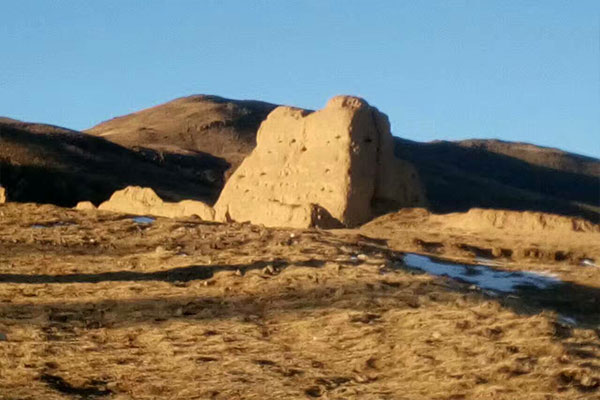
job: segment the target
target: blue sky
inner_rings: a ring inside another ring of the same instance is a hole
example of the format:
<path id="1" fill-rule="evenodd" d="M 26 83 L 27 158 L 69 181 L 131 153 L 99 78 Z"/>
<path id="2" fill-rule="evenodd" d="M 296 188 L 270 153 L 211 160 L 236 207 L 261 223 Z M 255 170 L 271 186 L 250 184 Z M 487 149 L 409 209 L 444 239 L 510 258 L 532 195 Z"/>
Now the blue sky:
<path id="1" fill-rule="evenodd" d="M 421 141 L 440 139 L 489 138 L 530 142 L 600 157 L 600 2 L 583 0 L 569 1 L 538 0 L 422 1 L 335 1 L 119 0 L 113 1 L 19 0 L 0 4 L 0 115 L 30 121 L 49 123 L 82 130 L 102 121 L 186 95 L 211 94 L 240 99 L 255 99 L 310 108 L 321 108 L 330 97 L 339 94 L 360 95 L 389 115 L 395 135 Z"/>

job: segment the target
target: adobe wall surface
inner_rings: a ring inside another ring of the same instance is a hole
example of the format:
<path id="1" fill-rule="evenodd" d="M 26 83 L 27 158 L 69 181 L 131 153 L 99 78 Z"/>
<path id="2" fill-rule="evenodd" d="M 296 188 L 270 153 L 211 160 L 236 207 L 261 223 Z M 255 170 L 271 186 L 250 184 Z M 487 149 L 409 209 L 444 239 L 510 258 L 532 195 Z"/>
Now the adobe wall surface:
<path id="1" fill-rule="evenodd" d="M 98 210 L 104 210 L 125 213 L 140 215 L 150 215 L 167 217 L 172 218 L 183 217 L 195 215 L 204 220 L 212 221 L 214 218 L 214 212 L 211 207 L 199 201 L 190 200 L 186 200 L 176 203 L 165 202 L 150 188 L 145 188 L 134 186 L 129 186 L 122 190 L 117 191 L 112 195 L 110 199 L 99 205 Z"/>
<path id="2" fill-rule="evenodd" d="M 324 109 L 314 112 L 288 107 L 279 107 L 271 112 L 258 131 L 256 148 L 244 161 L 225 186 L 215 206 L 216 220 L 248 221 L 269 226 L 311 227 L 341 224 L 349 227 L 361 224 L 371 219 L 378 208 L 424 205 L 425 196 L 415 170 L 411 165 L 395 158 L 393 154 L 393 142 L 387 117 L 362 99 L 348 96 L 339 96 L 330 100 Z"/>

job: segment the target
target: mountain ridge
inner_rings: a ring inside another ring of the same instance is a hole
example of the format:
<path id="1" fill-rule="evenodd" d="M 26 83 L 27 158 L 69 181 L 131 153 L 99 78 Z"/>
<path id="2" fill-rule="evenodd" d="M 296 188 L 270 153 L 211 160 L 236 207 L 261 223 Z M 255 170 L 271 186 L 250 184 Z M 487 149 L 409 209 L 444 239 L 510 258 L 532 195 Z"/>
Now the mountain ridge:
<path id="1" fill-rule="evenodd" d="M 587 218 L 595 222 L 600 219 L 600 160 L 587 156 L 523 142 L 511 142 L 494 139 L 472 139 L 457 141 L 418 142 L 394 136 L 395 156 L 412 163 L 423 180 L 432 212 L 440 213 L 465 211 L 474 207 L 548 212 Z M 172 173 L 183 173 L 181 179 L 210 186 L 206 197 L 211 204 L 218 196 L 225 181 L 255 147 L 258 128 L 267 116 L 278 105 L 256 100 L 235 100 L 213 95 L 191 95 L 177 98 L 171 101 L 111 119 L 84 130 L 82 134 L 116 144 L 153 163 L 160 168 L 170 169 Z M 80 135 L 80 132 L 52 125 L 26 123 L 8 118 L 0 118 L 0 126 L 46 135 Z M 176 200 L 186 196 L 185 190 L 180 193 L 166 193 L 155 185 L 154 189 L 167 199 Z M 110 195 L 104 195 L 94 202 L 106 200 Z"/>

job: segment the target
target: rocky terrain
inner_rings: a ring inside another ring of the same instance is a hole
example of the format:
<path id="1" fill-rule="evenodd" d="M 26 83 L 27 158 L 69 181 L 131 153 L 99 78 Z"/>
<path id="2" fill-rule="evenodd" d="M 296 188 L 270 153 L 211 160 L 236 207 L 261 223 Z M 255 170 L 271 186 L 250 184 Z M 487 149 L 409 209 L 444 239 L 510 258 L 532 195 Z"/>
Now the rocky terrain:
<path id="1" fill-rule="evenodd" d="M 358 97 L 335 97 L 320 111 L 195 95 L 100 124 L 87 133 L 0 118 L 0 399 L 145 399 L 149 398 L 206 399 L 290 398 L 433 399 L 600 399 L 600 177 L 598 160 L 525 144 L 484 141 L 418 143 L 392 137 L 386 115 Z"/>

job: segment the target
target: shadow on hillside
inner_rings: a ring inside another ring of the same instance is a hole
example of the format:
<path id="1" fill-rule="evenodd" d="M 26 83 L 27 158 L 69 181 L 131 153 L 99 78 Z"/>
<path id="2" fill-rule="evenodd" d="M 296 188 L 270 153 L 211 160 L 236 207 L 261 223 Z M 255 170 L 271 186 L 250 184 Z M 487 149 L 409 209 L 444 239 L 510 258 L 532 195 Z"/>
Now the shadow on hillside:
<path id="1" fill-rule="evenodd" d="M 414 164 L 426 189 L 431 211 L 442 213 L 466 211 L 473 207 L 545 212 L 585 218 L 596 223 L 600 222 L 600 179 L 593 176 L 538 166 L 516 158 L 492 152 L 487 149 L 463 147 L 453 142 L 420 143 L 396 138 L 395 155 Z"/>
<path id="2" fill-rule="evenodd" d="M 224 160 L 202 153 L 187 155 L 164 153 L 142 148 L 130 150 L 100 138 L 78 133 L 35 134 L 23 129 L 0 125 L 0 184 L 6 188 L 10 201 L 46 203 L 69 207 L 74 206 L 77 202 L 87 200 L 97 204 L 109 198 L 113 192 L 129 185 L 149 186 L 167 200 L 195 199 L 213 202 L 223 186 L 224 173 L 229 166 Z"/>
<path id="3" fill-rule="evenodd" d="M 78 172 L 73 169 L 58 169 L 47 167 L 12 165 L 0 161 L 0 185 L 6 188 L 9 200 L 13 202 L 51 204 L 63 207 L 72 207 L 81 201 L 90 201 L 97 205 L 108 199 L 115 191 L 120 190 L 128 186 L 135 186 L 150 187 L 162 198 L 167 201 L 178 201 L 182 199 L 192 199 L 212 203 L 216 198 L 214 189 L 200 181 L 196 181 L 171 171 L 163 171 L 159 173 L 143 173 L 143 165 L 132 165 L 127 173 L 118 174 L 116 170 L 109 175 L 104 175 L 102 170 L 92 172 L 87 170 Z"/>

